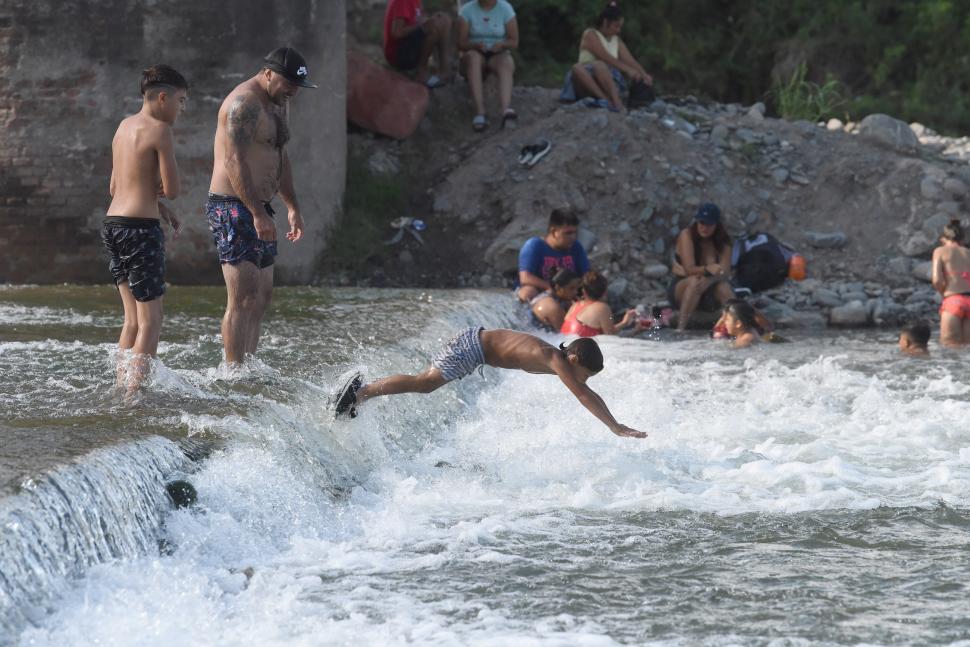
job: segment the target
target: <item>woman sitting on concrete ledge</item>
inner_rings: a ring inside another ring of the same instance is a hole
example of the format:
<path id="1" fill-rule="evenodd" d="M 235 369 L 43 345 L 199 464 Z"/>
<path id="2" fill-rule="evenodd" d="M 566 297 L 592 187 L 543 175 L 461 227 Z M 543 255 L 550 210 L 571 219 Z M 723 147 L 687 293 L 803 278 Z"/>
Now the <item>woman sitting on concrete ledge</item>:
<path id="1" fill-rule="evenodd" d="M 711 202 L 701 205 L 691 225 L 681 231 L 677 238 L 675 260 L 672 269 L 675 278 L 668 288 L 668 299 L 679 310 L 677 331 L 684 331 L 698 306 L 705 310 L 713 311 L 726 304 L 734 295 L 730 282 L 732 241 L 720 220 L 720 209 Z"/>

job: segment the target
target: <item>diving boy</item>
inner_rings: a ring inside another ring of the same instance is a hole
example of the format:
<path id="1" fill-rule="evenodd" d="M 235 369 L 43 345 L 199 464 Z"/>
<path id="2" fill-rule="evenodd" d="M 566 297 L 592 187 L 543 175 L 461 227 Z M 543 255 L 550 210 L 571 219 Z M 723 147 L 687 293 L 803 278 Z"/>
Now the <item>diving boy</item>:
<path id="1" fill-rule="evenodd" d="M 380 379 L 364 386 L 359 375 L 355 376 L 336 399 L 337 414 L 350 413 L 351 417 L 356 416 L 355 406 L 375 397 L 406 393 L 430 393 L 447 383 L 467 376 L 483 365 L 506 369 L 516 369 L 531 373 L 557 375 L 569 391 L 596 417 L 614 433 L 620 436 L 643 438 L 645 434 L 617 422 L 600 396 L 586 386 L 587 380 L 603 369 L 603 356 L 595 341 L 588 338 L 577 339 L 567 346 L 561 345 L 557 348 L 531 335 L 509 330 L 486 330 L 482 328 L 467 328 L 457 335 L 433 361 L 431 367 L 417 375 L 396 375 Z"/>
<path id="2" fill-rule="evenodd" d="M 929 357 L 928 345 L 931 334 L 930 328 L 928 323 L 924 321 L 919 321 L 905 325 L 899 336 L 898 345 L 901 352 L 906 355 L 918 357 Z"/>
<path id="3" fill-rule="evenodd" d="M 122 383 L 127 379 L 127 395 L 132 395 L 140 386 L 157 351 L 162 319 L 162 298 L 165 292 L 165 247 L 160 218 L 165 218 L 177 236 L 181 225 L 173 212 L 160 202 L 160 198 L 174 199 L 180 192 L 180 179 L 174 153 L 173 125 L 186 104 L 188 84 L 182 75 L 168 65 L 157 65 L 143 71 L 141 83 L 143 105 L 139 112 L 122 120 L 112 140 L 112 171 L 109 190 L 112 197 L 102 229 L 102 240 L 110 256 L 109 270 L 123 302 L 124 320 L 119 340 L 118 381 Z M 125 354 L 130 350 L 133 356 L 129 367 Z"/>

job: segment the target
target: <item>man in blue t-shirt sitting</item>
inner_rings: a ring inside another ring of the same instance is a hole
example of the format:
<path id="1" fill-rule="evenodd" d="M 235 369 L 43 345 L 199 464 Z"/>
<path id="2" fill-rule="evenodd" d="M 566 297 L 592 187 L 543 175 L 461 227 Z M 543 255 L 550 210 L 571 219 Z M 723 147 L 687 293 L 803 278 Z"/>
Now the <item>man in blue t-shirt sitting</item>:
<path id="1" fill-rule="evenodd" d="M 528 302 L 537 295 L 551 288 L 549 280 L 559 268 L 569 268 L 581 276 L 590 270 L 586 251 L 577 239 L 579 221 L 578 217 L 568 211 L 556 209 L 550 215 L 547 233 L 544 238 L 536 237 L 528 239 L 519 252 L 519 299 L 524 302 Z"/>

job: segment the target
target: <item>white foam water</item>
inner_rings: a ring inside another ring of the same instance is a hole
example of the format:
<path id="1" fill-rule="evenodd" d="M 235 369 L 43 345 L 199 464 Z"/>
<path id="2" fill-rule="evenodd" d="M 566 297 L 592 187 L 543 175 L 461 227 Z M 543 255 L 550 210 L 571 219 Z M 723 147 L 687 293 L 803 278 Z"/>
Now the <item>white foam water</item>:
<path id="1" fill-rule="evenodd" d="M 579 404 L 554 377 L 490 369 L 433 393 L 374 400 L 353 420 L 333 420 L 325 401 L 340 374 L 359 366 L 369 375 L 418 370 L 461 324 L 501 325 L 506 297 L 484 295 L 471 315 L 446 307 L 420 331 L 368 347 L 367 334 L 350 333 L 361 345 L 336 365 L 323 360 L 306 372 L 256 370 L 259 393 L 215 370 L 172 367 L 155 384 L 159 392 L 204 403 L 221 394 L 231 402 L 221 410 L 169 412 L 159 419 L 189 434 L 220 438 L 225 445 L 189 477 L 199 490 L 199 505 L 166 514 L 159 530 L 168 551 L 141 550 L 97 565 L 61 589 L 51 611 L 26 623 L 19 642 L 30 645 L 507 645 L 948 643 L 965 637 L 966 628 L 953 607 L 965 597 L 970 453 L 964 423 L 970 416 L 965 359 L 936 349 L 930 362 L 902 358 L 873 336 L 828 337 L 738 352 L 706 340 L 657 342 L 601 337 L 607 368 L 590 382 L 620 421 L 650 433 L 645 441 L 614 436 Z"/>

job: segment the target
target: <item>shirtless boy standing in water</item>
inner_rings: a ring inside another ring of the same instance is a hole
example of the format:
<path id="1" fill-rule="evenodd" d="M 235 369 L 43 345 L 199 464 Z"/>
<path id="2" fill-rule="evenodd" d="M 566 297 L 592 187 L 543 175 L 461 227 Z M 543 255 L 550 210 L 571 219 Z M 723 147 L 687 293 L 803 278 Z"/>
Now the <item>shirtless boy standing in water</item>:
<path id="1" fill-rule="evenodd" d="M 643 438 L 645 434 L 617 422 L 600 396 L 586 386 L 587 380 L 603 369 L 603 356 L 596 342 L 589 338 L 581 338 L 566 346 L 555 347 L 532 335 L 509 330 L 486 330 L 482 328 L 467 328 L 451 340 L 444 351 L 432 361 L 432 366 L 416 376 L 399 375 L 383 378 L 364 386 L 359 375 L 352 380 L 337 398 L 336 409 L 338 414 L 349 413 L 356 416 L 355 406 L 373 397 L 406 393 L 430 393 L 447 383 L 471 374 L 482 365 L 508 369 L 516 369 L 531 373 L 556 375 L 581 403 L 616 435 Z"/>
<path id="2" fill-rule="evenodd" d="M 127 382 L 127 395 L 132 395 L 140 386 L 157 351 L 162 319 L 162 298 L 165 292 L 165 249 L 160 217 L 170 223 L 177 237 L 180 225 L 172 211 L 159 201 L 161 197 L 172 199 L 180 193 L 180 181 L 175 157 L 172 129 L 187 100 L 187 81 L 175 69 L 165 65 L 157 65 L 143 72 L 141 86 L 143 105 L 141 111 L 120 122 L 112 143 L 112 173 L 110 181 L 111 202 L 102 229 L 103 242 L 110 255 L 109 269 L 123 301 L 124 321 L 119 341 L 118 383 Z M 125 356 L 130 349 L 133 355 L 129 364 Z"/>
<path id="3" fill-rule="evenodd" d="M 290 163 L 285 147 L 290 138 L 288 119 L 288 103 L 302 87 L 316 88 L 308 80 L 308 69 L 302 56 L 292 48 L 284 47 L 273 51 L 264 59 L 262 70 L 236 87 L 225 99 L 219 111 L 214 146 L 214 166 L 205 210 L 218 253 L 227 289 L 227 307 L 221 327 L 227 364 L 238 364 L 256 351 L 262 319 L 271 297 L 273 285 L 273 266 L 277 252 L 277 234 L 270 202 L 278 193 L 287 209 L 289 230 L 285 238 L 294 243 L 303 236 L 304 225 L 295 194 Z"/>

